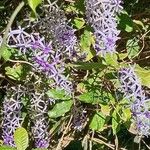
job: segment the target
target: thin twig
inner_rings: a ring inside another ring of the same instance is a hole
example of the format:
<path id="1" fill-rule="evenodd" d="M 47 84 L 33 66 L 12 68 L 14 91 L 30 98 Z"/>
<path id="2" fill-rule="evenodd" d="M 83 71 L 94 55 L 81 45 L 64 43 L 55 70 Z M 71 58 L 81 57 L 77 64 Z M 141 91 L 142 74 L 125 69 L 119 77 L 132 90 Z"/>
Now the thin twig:
<path id="1" fill-rule="evenodd" d="M 94 136 L 91 140 L 98 143 L 103 144 L 110 148 L 110 149 L 115 150 L 115 148 L 113 147 L 116 147 L 112 144 L 107 143 L 100 139 L 94 138 Z M 89 138 L 90 138 L 90 137 L 89 136 Z"/>
<path id="2" fill-rule="evenodd" d="M 149 147 L 143 139 L 142 141 L 149 150 L 150 150 L 150 145 Z"/>
<path id="3" fill-rule="evenodd" d="M 63 140 L 65 135 L 66 134 L 72 120 L 73 116 L 71 114 L 71 116 L 68 123 L 66 128 L 65 129 L 61 138 L 56 148 L 56 150 L 61 150 L 62 149 L 61 146 Z"/>
<path id="4" fill-rule="evenodd" d="M 33 67 L 35 66 L 29 62 L 20 60 L 13 60 L 9 59 L 8 61 L 16 63 L 22 63 L 27 64 Z"/>

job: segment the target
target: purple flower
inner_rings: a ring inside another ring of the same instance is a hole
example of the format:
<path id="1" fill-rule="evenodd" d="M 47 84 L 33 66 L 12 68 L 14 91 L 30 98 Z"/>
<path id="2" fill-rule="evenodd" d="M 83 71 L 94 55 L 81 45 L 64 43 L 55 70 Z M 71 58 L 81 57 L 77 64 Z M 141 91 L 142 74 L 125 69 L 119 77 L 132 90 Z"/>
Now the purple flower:
<path id="1" fill-rule="evenodd" d="M 150 133 L 150 114 L 149 107 L 150 99 L 146 98 L 144 91 L 143 92 L 142 87 L 138 78 L 135 72 L 134 71 L 134 67 L 130 67 L 128 68 L 123 68 L 119 70 L 119 78 L 121 85 L 121 89 L 124 94 L 124 96 L 128 99 L 131 106 L 131 111 L 133 115 L 133 117 L 136 123 L 137 127 L 138 130 L 140 135 L 143 135 L 148 136 Z"/>
<path id="2" fill-rule="evenodd" d="M 26 49 L 31 47 L 30 42 L 31 44 L 31 35 L 24 31 L 25 29 L 20 27 L 19 25 L 18 29 L 14 30 L 10 30 L 8 37 L 8 38 L 7 42 L 9 47 L 14 48 L 19 48 L 19 50 L 25 54 L 26 50 Z"/>
<path id="3" fill-rule="evenodd" d="M 11 146 L 15 146 L 13 138 L 14 133 L 17 128 L 21 126 L 22 118 L 21 111 L 22 107 L 21 98 L 24 94 L 24 92 L 25 91 L 21 90 L 21 85 L 13 87 L 8 87 L 7 91 L 7 95 L 4 98 L 3 104 L 3 108 L 2 115 L 3 113 L 2 120 L 2 137 L 4 141 L 4 144 Z"/>
<path id="4" fill-rule="evenodd" d="M 47 99 L 44 94 L 44 93 L 41 94 L 36 92 L 30 95 L 31 97 L 30 101 L 31 113 L 31 117 L 33 125 L 32 128 L 31 126 L 33 136 L 35 143 L 35 147 L 38 148 L 48 148 L 49 144 L 49 134 L 48 130 L 49 124 L 47 117 L 48 109 L 48 103 L 49 103 Z"/>
<path id="5" fill-rule="evenodd" d="M 86 0 L 85 5 L 86 3 L 86 15 L 88 23 L 92 26 L 94 30 L 95 40 L 95 46 L 94 46 L 97 53 L 97 54 L 101 53 L 103 57 L 106 53 L 114 53 L 116 50 L 116 42 L 119 38 L 118 36 L 120 32 L 121 31 L 117 30 L 117 22 L 116 17 L 117 13 L 120 13 L 122 9 L 121 4 L 121 0 L 100 0 L 102 1 L 94 0 Z"/>
<path id="6" fill-rule="evenodd" d="M 64 47 L 65 47 L 66 51 L 69 51 L 69 55 L 73 55 L 72 54 L 74 51 L 73 50 L 76 44 L 77 40 L 77 39 L 74 33 L 75 31 L 75 30 L 71 28 L 71 27 L 66 24 L 64 25 L 57 25 L 59 26 L 55 29 L 54 36 L 54 37 L 58 43 Z"/>

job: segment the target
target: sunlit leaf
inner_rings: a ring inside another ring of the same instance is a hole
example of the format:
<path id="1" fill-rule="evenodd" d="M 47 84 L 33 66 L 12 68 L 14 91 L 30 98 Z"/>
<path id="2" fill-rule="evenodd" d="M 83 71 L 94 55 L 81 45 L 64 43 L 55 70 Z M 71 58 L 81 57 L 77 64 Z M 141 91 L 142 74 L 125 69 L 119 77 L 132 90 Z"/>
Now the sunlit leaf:
<path id="1" fill-rule="evenodd" d="M 106 118 L 107 117 L 100 112 L 97 112 L 93 117 L 90 124 L 90 128 L 93 130 L 99 131 L 103 131 Z"/>
<path id="2" fill-rule="evenodd" d="M 17 149 L 18 150 L 26 150 L 26 149 L 28 146 L 29 141 L 28 137 L 28 133 L 27 132 L 24 128 L 21 127 L 17 129 L 16 130 L 14 134 L 14 139 Z"/>
<path id="3" fill-rule="evenodd" d="M 0 150 L 16 150 L 16 148 L 11 147 L 3 145 L 4 146 L 0 146 Z"/>
<path id="4" fill-rule="evenodd" d="M 70 96 L 66 94 L 64 90 L 55 89 L 52 89 L 48 90 L 46 94 L 49 96 L 47 97 L 57 100 L 67 100 L 71 98 Z"/>
<path id="5" fill-rule="evenodd" d="M 135 71 L 141 82 L 141 84 L 150 88 L 150 70 L 146 70 L 146 69 L 139 67 L 141 66 L 136 65 L 135 70 Z"/>
<path id="6" fill-rule="evenodd" d="M 94 38 L 91 31 L 85 29 L 84 34 L 81 35 L 80 46 L 81 46 L 81 50 L 86 53 L 86 61 L 90 60 L 95 54 L 95 53 L 91 48 L 91 47 L 94 43 Z"/>
<path id="7" fill-rule="evenodd" d="M 85 24 L 85 20 L 82 18 L 77 18 L 77 16 L 74 20 L 74 24 L 77 29 L 79 29 L 83 28 L 84 24 Z"/>
<path id="8" fill-rule="evenodd" d="M 71 100 L 67 100 L 69 101 L 65 101 L 54 104 L 56 105 L 52 108 L 53 109 L 49 111 L 48 114 L 50 118 L 56 118 L 62 116 L 71 109 L 71 107 L 73 103 L 73 101 Z"/>

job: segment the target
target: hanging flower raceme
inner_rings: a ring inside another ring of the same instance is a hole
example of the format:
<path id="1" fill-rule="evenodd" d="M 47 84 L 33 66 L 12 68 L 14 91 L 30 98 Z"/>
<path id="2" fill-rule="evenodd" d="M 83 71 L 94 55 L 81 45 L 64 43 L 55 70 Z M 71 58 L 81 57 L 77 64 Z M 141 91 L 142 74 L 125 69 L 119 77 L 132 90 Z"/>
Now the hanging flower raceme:
<path id="1" fill-rule="evenodd" d="M 41 34 L 49 39 L 50 37 L 52 40 L 52 42 L 55 48 L 60 50 L 62 56 L 65 55 L 65 59 L 68 55 L 68 57 L 72 56 L 75 52 L 75 48 L 77 44 L 77 39 L 75 35 L 75 31 L 70 25 L 69 27 L 69 23 L 65 15 L 64 11 L 63 11 L 58 7 L 56 3 L 50 4 L 50 5 L 47 12 L 47 9 L 45 9 L 45 16 L 39 19 L 39 21 L 36 25 L 35 23 L 35 28 L 39 28 L 39 32 L 41 32 Z M 46 32 L 46 33 L 44 32 L 45 30 Z M 49 15 L 50 14 L 52 15 Z"/>
<path id="2" fill-rule="evenodd" d="M 144 135 L 146 136 L 150 134 L 150 114 L 149 107 L 150 99 L 149 99 L 146 97 L 139 80 L 134 70 L 134 67 L 129 67 L 131 68 L 124 68 L 120 69 L 119 74 L 119 78 L 121 85 L 121 89 L 125 96 L 127 100 L 128 99 L 131 106 L 131 111 L 133 115 L 133 117 L 137 125 L 137 128 L 139 132 L 139 134 Z"/>
<path id="3" fill-rule="evenodd" d="M 48 113 L 48 100 L 44 95 L 44 93 L 40 94 L 41 93 L 33 93 L 32 91 L 30 102 L 31 116 L 33 126 L 32 127 L 32 132 L 35 145 L 36 148 L 48 148 L 49 144 L 49 134 L 48 129 L 49 125 L 47 113 Z"/>
<path id="4" fill-rule="evenodd" d="M 29 60 L 37 71 L 41 72 L 47 76 L 45 77 L 52 78 L 54 81 L 53 87 L 54 86 L 60 87 L 64 89 L 69 93 L 71 92 L 72 88 L 71 82 L 64 76 L 65 66 L 65 65 L 62 54 L 63 55 L 64 54 L 63 49 L 56 49 L 58 50 L 53 49 L 52 45 L 52 41 L 51 41 L 48 43 L 46 42 L 44 37 L 40 37 L 39 33 L 34 33 L 28 34 L 25 30 L 24 28 L 19 27 L 19 29 L 13 30 L 10 31 L 8 41 L 8 45 L 11 47 L 17 48 L 22 53 L 29 54 L 30 58 Z M 59 35 L 57 35 L 60 43 L 66 45 L 66 47 L 70 49 L 74 47 L 69 47 L 68 40 L 67 42 L 68 38 L 66 37 L 70 37 L 71 43 L 73 43 L 73 41 L 69 34 L 71 34 L 72 33 L 70 29 L 70 33 L 67 34 L 69 35 L 64 36 L 63 34 Z"/>
<path id="5" fill-rule="evenodd" d="M 95 46 L 94 46 L 97 53 L 97 54 L 101 53 L 103 56 L 107 53 L 114 53 L 116 50 L 116 42 L 119 38 L 118 36 L 120 32 L 117 28 L 117 22 L 116 15 L 122 10 L 121 3 L 123 1 L 119 0 L 87 0 L 85 1 L 86 7 L 86 15 L 88 23 L 91 25 L 94 30 L 95 40 Z"/>
<path id="6" fill-rule="evenodd" d="M 13 138 L 15 130 L 19 127 L 21 127 L 22 117 L 21 113 L 22 105 L 21 99 L 24 95 L 24 91 L 20 85 L 16 86 L 15 86 L 7 88 L 7 93 L 5 97 L 4 98 L 3 104 L 2 119 L 2 136 L 4 143 L 5 144 L 11 146 L 15 146 Z"/>

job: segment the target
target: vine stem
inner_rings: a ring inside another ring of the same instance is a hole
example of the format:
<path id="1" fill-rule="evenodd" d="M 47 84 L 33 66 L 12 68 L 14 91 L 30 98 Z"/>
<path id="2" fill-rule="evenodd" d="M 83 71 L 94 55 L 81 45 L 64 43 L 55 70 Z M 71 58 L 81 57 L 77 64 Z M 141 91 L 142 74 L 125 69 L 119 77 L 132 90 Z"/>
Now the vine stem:
<path id="1" fill-rule="evenodd" d="M 3 54 L 4 49 L 6 45 L 6 41 L 8 37 L 8 34 L 12 24 L 14 21 L 14 20 L 19 12 L 23 7 L 25 3 L 23 0 L 16 8 L 12 15 L 11 16 L 9 22 L 6 27 L 4 36 L 3 37 L 2 43 L 0 47 L 0 60 L 1 58 L 2 53 Z"/>

